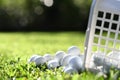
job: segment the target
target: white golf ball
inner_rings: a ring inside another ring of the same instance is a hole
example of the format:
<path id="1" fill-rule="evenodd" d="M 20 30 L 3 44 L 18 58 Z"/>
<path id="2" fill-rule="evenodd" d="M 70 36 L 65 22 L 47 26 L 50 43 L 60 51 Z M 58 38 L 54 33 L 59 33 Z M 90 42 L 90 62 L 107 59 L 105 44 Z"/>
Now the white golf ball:
<path id="1" fill-rule="evenodd" d="M 50 54 L 46 54 L 42 57 L 46 60 L 47 63 L 48 61 L 53 59 L 53 55 L 52 57 Z"/>
<path id="2" fill-rule="evenodd" d="M 94 62 L 93 65 L 94 66 L 90 65 L 95 68 L 96 66 L 96 69 L 104 73 L 108 73 L 110 69 L 111 63 L 108 62 L 110 62 L 109 59 L 104 53 L 100 52 L 96 52 L 96 53 L 92 55 L 92 60 L 90 60 Z"/>
<path id="3" fill-rule="evenodd" d="M 92 61 L 94 62 L 96 66 L 101 66 L 103 63 L 105 56 L 106 55 L 102 52 L 96 51 L 98 52 L 95 52 L 92 56 Z"/>
<path id="4" fill-rule="evenodd" d="M 37 56 L 34 61 L 36 65 L 37 66 L 42 65 L 47 61 L 41 56 Z"/>
<path id="5" fill-rule="evenodd" d="M 55 59 L 59 61 L 59 64 L 61 64 L 61 61 L 63 57 L 66 53 L 63 51 L 57 51 L 55 55 Z"/>
<path id="6" fill-rule="evenodd" d="M 75 55 L 79 56 L 80 54 L 80 49 L 76 46 L 72 46 L 68 48 L 68 54 L 74 55 L 77 56 Z"/>
<path id="7" fill-rule="evenodd" d="M 33 62 L 34 62 L 36 57 L 40 56 L 38 55 L 33 55 L 33 57 L 32 55 L 28 61 L 28 63 Z"/>
<path id="8" fill-rule="evenodd" d="M 66 53 L 63 51 L 57 51 L 55 54 L 55 58 L 59 58 L 58 59 L 64 58 L 63 57 Z"/>
<path id="9" fill-rule="evenodd" d="M 44 5 L 48 6 L 46 7 L 51 7 L 53 4 L 53 0 L 44 0 Z"/>
<path id="10" fill-rule="evenodd" d="M 109 68 L 115 68 L 113 69 L 117 68 L 115 69 L 120 69 L 118 65 L 119 65 L 120 56 L 120 52 L 115 51 L 111 51 L 107 56 L 108 56 L 106 59 L 106 66 L 109 70 Z M 106 70 L 108 71 L 107 68 Z"/>
<path id="11" fill-rule="evenodd" d="M 59 67 L 59 62 L 56 60 L 51 60 L 47 62 L 49 63 L 47 65 L 48 69 L 53 69 Z"/>
<path id="12" fill-rule="evenodd" d="M 74 56 L 70 58 L 69 62 L 69 66 L 70 66 L 75 69 L 79 72 L 83 71 L 84 67 L 83 69 L 83 63 L 81 58 L 77 56 Z"/>
<path id="13" fill-rule="evenodd" d="M 67 54 L 65 55 L 64 56 L 61 61 L 61 65 L 64 66 L 68 65 L 69 59 L 73 56 L 69 54 Z"/>
<path id="14" fill-rule="evenodd" d="M 73 74 L 78 73 L 78 71 L 72 67 L 70 66 L 69 66 L 65 68 L 64 72 L 68 74 Z"/>

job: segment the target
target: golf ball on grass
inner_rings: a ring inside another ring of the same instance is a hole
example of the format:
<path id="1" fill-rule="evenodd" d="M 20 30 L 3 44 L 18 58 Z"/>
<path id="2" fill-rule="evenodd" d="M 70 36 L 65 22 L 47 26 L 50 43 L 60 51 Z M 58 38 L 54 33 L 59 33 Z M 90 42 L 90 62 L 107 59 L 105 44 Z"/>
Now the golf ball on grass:
<path id="1" fill-rule="evenodd" d="M 48 69 L 53 69 L 59 67 L 59 62 L 56 60 L 52 60 L 48 61 L 47 65 Z"/>
<path id="2" fill-rule="evenodd" d="M 52 57 L 50 54 L 46 54 L 42 57 L 46 60 L 47 63 L 48 61 L 53 59 L 53 55 Z"/>
<path id="3" fill-rule="evenodd" d="M 58 61 L 61 66 L 61 62 L 63 58 L 66 53 L 63 51 L 57 51 L 55 55 L 55 59 L 58 60 Z"/>
<path id="4" fill-rule="evenodd" d="M 42 65 L 47 62 L 45 60 L 42 56 L 37 55 L 33 55 L 28 61 L 28 63 L 33 62 L 35 62 L 36 66 Z"/>
<path id="5" fill-rule="evenodd" d="M 61 61 L 61 65 L 64 66 L 68 65 L 68 63 L 70 59 L 72 56 L 73 55 L 68 54 L 64 55 L 64 56 Z"/>
<path id="6" fill-rule="evenodd" d="M 72 46 L 68 48 L 68 54 L 70 54 L 76 56 L 76 55 L 79 56 L 80 54 L 80 49 L 76 46 Z"/>
<path id="7" fill-rule="evenodd" d="M 78 73 L 78 71 L 72 67 L 70 66 L 69 66 L 64 69 L 64 73 L 69 74 L 73 74 Z"/>
<path id="8" fill-rule="evenodd" d="M 40 56 L 38 55 L 33 55 L 33 57 L 32 55 L 28 61 L 28 63 L 33 62 L 34 62 L 36 57 Z"/>
<path id="9" fill-rule="evenodd" d="M 79 73 L 83 71 L 84 67 L 83 69 L 83 63 L 81 58 L 77 56 L 74 56 L 70 58 L 69 62 L 69 66 L 70 66 L 78 71 Z"/>
<path id="10" fill-rule="evenodd" d="M 37 66 L 42 65 L 46 63 L 46 60 L 41 56 L 37 56 L 34 61 L 36 65 Z"/>

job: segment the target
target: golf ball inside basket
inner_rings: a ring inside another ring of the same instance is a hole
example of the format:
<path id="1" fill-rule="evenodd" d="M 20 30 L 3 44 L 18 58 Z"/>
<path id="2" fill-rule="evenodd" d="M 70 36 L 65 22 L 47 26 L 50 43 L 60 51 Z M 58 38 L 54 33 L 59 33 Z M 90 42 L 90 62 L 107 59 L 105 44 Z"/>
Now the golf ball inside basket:
<path id="1" fill-rule="evenodd" d="M 111 51 L 108 55 L 108 56 L 113 58 L 116 59 L 120 60 L 120 52 L 115 51 Z"/>

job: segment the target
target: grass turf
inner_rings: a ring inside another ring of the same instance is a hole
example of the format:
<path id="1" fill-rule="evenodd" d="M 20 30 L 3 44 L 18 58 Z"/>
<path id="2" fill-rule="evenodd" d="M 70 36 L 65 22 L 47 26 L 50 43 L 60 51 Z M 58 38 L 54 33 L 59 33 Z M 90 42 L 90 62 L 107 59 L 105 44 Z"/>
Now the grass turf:
<path id="1" fill-rule="evenodd" d="M 30 57 L 31 56 L 35 54 L 43 55 L 47 53 L 53 54 L 54 55 L 56 51 L 61 50 L 65 51 L 66 52 L 69 47 L 74 45 L 79 47 L 80 48 L 82 53 L 84 52 L 84 45 L 85 37 L 85 33 L 77 32 L 30 32 L 26 33 L 22 32 L 16 32 L 14 33 L 0 33 L 0 71 L 0 80 L 14 80 L 12 79 L 19 80 L 58 80 L 56 79 L 61 80 L 96 80 L 103 80 L 103 77 L 97 78 L 96 77 L 96 76 L 88 72 L 83 72 L 85 73 L 79 74 L 69 75 L 62 72 L 61 68 L 53 70 L 44 69 L 45 67 L 44 65 L 42 69 L 40 69 L 34 66 L 34 64 L 27 64 L 27 61 Z"/>

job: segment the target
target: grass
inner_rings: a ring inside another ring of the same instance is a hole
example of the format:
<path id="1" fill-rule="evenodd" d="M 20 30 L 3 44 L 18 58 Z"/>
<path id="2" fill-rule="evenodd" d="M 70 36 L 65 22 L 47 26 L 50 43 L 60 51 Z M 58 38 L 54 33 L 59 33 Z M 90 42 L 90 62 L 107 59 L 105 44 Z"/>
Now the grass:
<path id="1" fill-rule="evenodd" d="M 81 50 L 83 53 L 84 43 L 84 33 L 74 32 L 68 32 L 64 33 L 60 32 L 56 32 L 50 33 L 52 32 L 46 33 L 42 32 L 38 33 L 33 32 L 29 33 L 0 33 L 0 52 L 4 54 L 15 56 L 24 57 L 22 56 L 28 57 L 32 55 L 32 54 L 36 54 L 37 53 L 41 55 L 46 54 L 44 53 L 49 53 L 53 54 L 57 51 L 59 50 L 63 50 L 66 51 L 68 47 L 69 47 L 73 45 L 74 45 L 78 46 Z"/>
<path id="2" fill-rule="evenodd" d="M 45 69 L 45 66 L 44 66 L 40 69 L 33 65 L 35 64 L 31 63 L 33 64 L 27 64 L 27 61 L 30 57 L 31 56 L 35 54 L 43 55 L 47 53 L 53 54 L 54 55 L 56 51 L 61 50 L 65 51 L 66 52 L 69 47 L 73 45 L 78 46 L 81 50 L 82 54 L 84 51 L 84 45 L 85 37 L 85 33 L 77 32 L 31 32 L 27 33 L 21 32 L 17 32 L 15 33 L 0 33 L 0 71 L 0 80 L 103 80 L 103 77 L 98 78 L 97 79 L 95 75 L 88 72 L 83 72 L 85 73 L 71 75 L 63 73 L 61 69 L 62 68 L 51 70 Z"/>

